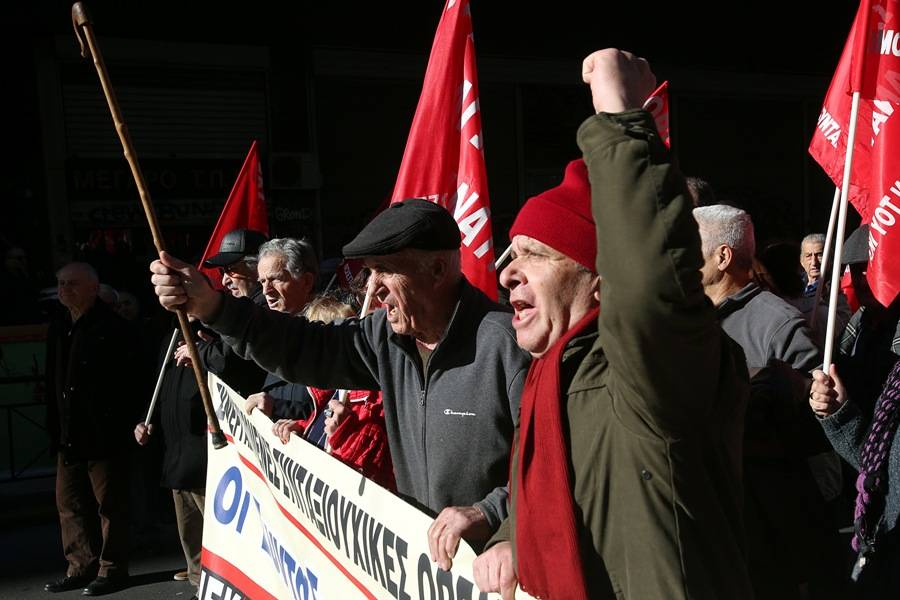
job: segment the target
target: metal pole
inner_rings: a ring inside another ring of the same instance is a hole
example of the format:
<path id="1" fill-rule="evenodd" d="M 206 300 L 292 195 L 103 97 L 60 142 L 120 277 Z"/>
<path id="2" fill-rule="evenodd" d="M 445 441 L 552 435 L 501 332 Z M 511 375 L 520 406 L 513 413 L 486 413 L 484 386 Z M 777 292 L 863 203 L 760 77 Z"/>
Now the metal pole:
<path id="1" fill-rule="evenodd" d="M 162 363 L 149 408 L 144 423 L 145 425 L 149 425 L 153 414 L 160 390 L 165 371 L 166 366 L 171 358 L 173 349 L 180 329 L 175 329 L 172 335 L 165 354 Z"/>

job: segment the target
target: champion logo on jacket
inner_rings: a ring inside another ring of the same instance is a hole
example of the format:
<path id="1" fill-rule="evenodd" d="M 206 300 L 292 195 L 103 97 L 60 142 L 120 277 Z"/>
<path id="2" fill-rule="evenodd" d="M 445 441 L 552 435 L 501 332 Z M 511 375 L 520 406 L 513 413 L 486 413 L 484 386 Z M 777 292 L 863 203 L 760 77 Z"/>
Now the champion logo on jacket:
<path id="1" fill-rule="evenodd" d="M 443 411 L 443 414 L 449 416 L 472 417 L 476 416 L 476 414 L 472 412 L 466 411 L 455 411 L 448 408 Z"/>

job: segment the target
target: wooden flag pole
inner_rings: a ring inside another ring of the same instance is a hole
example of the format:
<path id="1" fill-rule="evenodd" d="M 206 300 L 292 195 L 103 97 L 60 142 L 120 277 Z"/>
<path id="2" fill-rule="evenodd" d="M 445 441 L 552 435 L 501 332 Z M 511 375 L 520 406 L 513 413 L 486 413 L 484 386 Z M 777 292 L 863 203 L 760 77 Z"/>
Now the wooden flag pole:
<path id="1" fill-rule="evenodd" d="M 851 170 L 853 157 L 860 95 L 860 91 L 853 91 L 846 155 L 842 181 L 839 212 L 837 220 L 837 230 L 835 236 L 835 245 L 834 262 L 832 269 L 831 286 L 823 362 L 823 370 L 826 374 L 830 374 L 830 367 L 832 363 L 834 342 L 834 333 L 840 281 L 842 249 L 845 232 L 848 203 L 848 196 Z"/>
<path id="2" fill-rule="evenodd" d="M 86 58 L 90 55 L 97 71 L 104 94 L 126 159 L 130 167 L 152 235 L 157 252 L 163 252 L 165 248 L 154 209 L 144 177 L 136 157 L 127 127 L 124 121 L 100 51 L 94 36 L 92 24 L 85 8 L 80 1 L 72 5 L 72 17 L 73 27 L 80 46 L 82 56 Z M 205 410 L 214 448 L 221 448 L 227 445 L 227 441 L 221 429 L 213 407 L 206 379 L 203 374 L 195 339 L 189 326 L 187 315 L 183 309 L 176 310 L 183 339 L 185 340 Z"/>
<path id="3" fill-rule="evenodd" d="M 834 233 L 835 223 L 840 203 L 841 188 L 836 188 L 834 193 L 833 202 L 828 225 L 822 258 L 820 263 L 822 267 L 820 271 L 819 282 L 816 288 L 814 306 L 810 319 L 810 327 L 815 328 L 818 312 L 817 308 L 821 299 L 823 289 L 825 280 L 825 269 L 831 258 L 831 250 L 834 239 Z"/>

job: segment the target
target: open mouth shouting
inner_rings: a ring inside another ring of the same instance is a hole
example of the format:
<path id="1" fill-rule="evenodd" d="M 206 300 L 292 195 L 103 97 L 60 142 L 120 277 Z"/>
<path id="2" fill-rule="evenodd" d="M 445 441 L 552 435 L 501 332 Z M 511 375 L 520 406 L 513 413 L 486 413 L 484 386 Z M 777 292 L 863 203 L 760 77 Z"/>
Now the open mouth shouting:
<path id="1" fill-rule="evenodd" d="M 537 312 L 537 309 L 531 304 L 521 299 L 517 299 L 510 302 L 514 310 L 514 316 L 512 320 L 513 327 L 517 329 L 526 325 L 533 319 Z"/>

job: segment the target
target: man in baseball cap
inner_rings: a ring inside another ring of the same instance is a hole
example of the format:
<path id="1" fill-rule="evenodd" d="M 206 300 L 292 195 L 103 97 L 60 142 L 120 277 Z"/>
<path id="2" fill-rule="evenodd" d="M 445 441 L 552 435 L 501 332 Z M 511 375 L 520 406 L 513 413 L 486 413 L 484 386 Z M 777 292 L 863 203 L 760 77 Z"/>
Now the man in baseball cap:
<path id="1" fill-rule="evenodd" d="M 267 306 L 266 300 L 258 280 L 258 251 L 260 246 L 267 241 L 266 235 L 258 231 L 246 229 L 228 231 L 221 241 L 218 253 L 203 262 L 204 267 L 219 268 L 223 287 L 235 298 L 247 298 L 256 305 Z M 202 368 L 219 376 L 234 389 L 245 397 L 259 391 L 265 380 L 267 373 L 253 362 L 237 355 L 231 347 L 218 337 L 197 340 L 197 348 Z M 177 366 L 190 367 L 191 363 L 187 346 L 182 342 L 176 350 L 174 356 Z"/>
<path id="2" fill-rule="evenodd" d="M 234 297 L 253 297 L 260 294 L 260 287 L 257 280 L 257 253 L 260 246 L 267 241 L 266 235 L 258 231 L 247 229 L 239 229 L 228 232 L 223 238 L 217 254 L 204 261 L 204 267 L 218 268 L 222 276 L 222 284 Z"/>
<path id="3" fill-rule="evenodd" d="M 236 350 L 286 380 L 322 388 L 381 389 L 398 494 L 417 506 L 437 516 L 427 534 L 432 557 L 441 568 L 449 569 L 461 536 L 479 548 L 507 515 L 508 463 L 520 392 L 531 358 L 517 346 L 509 312 L 467 282 L 460 269 L 460 230 L 448 211 L 432 202 L 415 198 L 396 203 L 378 215 L 343 249 L 346 257 L 361 257 L 371 272 L 369 290 L 382 307 L 365 318 L 326 326 L 260 308 L 245 300 L 228 297 L 211 289 L 192 267 L 164 253 L 151 265 L 152 279 L 162 305 L 170 310 L 180 306 L 232 341 Z M 461 471 L 460 457 L 472 457 Z"/>

